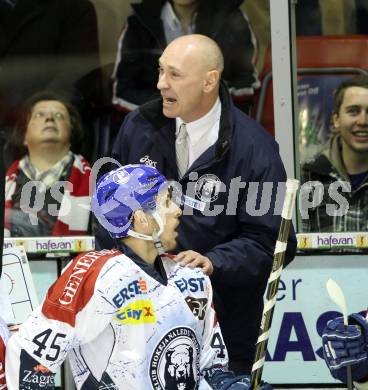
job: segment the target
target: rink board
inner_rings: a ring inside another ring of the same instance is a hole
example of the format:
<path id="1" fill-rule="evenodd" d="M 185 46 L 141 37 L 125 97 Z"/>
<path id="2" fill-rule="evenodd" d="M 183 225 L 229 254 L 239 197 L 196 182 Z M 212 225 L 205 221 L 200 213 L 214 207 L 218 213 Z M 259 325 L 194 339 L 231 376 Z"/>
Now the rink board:
<path id="1" fill-rule="evenodd" d="M 335 304 L 330 301 L 325 286 L 328 279 L 333 278 L 340 285 L 346 296 L 348 312 L 362 311 L 367 307 L 368 287 L 366 282 L 368 255 L 335 255 L 315 254 L 310 256 L 297 256 L 293 262 L 283 271 L 273 321 L 271 334 L 269 342 L 267 359 L 263 374 L 264 379 L 274 384 L 329 384 L 336 383 L 330 375 L 321 356 L 321 331 L 328 320 L 338 315 L 338 309 Z M 61 260 L 56 258 L 51 260 L 29 261 L 36 289 L 37 296 L 40 301 L 57 276 L 57 262 Z M 87 250 L 93 248 L 94 244 L 92 237 L 73 237 L 59 238 L 57 242 L 48 238 L 43 239 L 42 246 L 48 246 L 50 253 L 54 251 L 60 253 L 62 245 L 67 246 L 67 240 L 75 253 L 81 248 Z M 30 240 L 27 250 L 34 249 L 37 253 L 39 248 Z M 313 237 L 310 248 L 314 247 Z M 10 240 L 4 246 L 10 246 Z"/>
<path id="2" fill-rule="evenodd" d="M 333 256 L 320 255 L 318 256 L 298 256 L 283 272 L 276 305 L 269 344 L 269 357 L 266 362 L 263 374 L 264 379 L 274 384 L 327 384 L 338 383 L 331 377 L 323 359 L 319 356 L 321 345 L 320 333 L 328 319 L 338 315 L 338 309 L 335 304 L 330 301 L 325 286 L 327 280 L 332 277 L 344 291 L 349 312 L 364 310 L 367 304 L 368 288 L 366 281 L 368 256 L 355 255 Z M 55 262 L 31 262 L 31 268 L 34 278 L 37 292 L 40 299 L 56 276 Z"/>
<path id="3" fill-rule="evenodd" d="M 321 356 L 321 333 L 328 320 L 337 316 L 339 312 L 338 307 L 330 300 L 325 286 L 328 279 L 332 278 L 339 284 L 345 295 L 348 313 L 366 310 L 368 294 L 367 276 L 368 255 L 314 255 L 312 256 L 297 256 L 293 262 L 283 271 L 272 326 L 268 349 L 268 355 L 263 374 L 264 379 L 274 384 L 319 384 L 338 383 L 331 376 Z"/>

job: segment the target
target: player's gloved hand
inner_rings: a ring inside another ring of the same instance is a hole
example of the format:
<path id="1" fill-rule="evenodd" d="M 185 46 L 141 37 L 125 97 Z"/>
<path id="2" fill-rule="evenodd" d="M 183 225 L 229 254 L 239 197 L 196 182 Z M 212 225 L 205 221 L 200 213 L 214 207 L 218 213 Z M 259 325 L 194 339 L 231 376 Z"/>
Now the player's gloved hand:
<path id="1" fill-rule="evenodd" d="M 368 338 L 368 321 L 361 315 L 356 313 L 349 316 L 349 323 L 348 327 L 344 326 L 342 316 L 328 322 L 326 327 L 323 332 L 322 337 L 324 358 L 333 377 L 345 383 L 347 382 L 347 366 L 351 365 L 352 376 L 353 380 L 358 381 L 368 374 L 368 360 L 367 356 Z"/>
<path id="2" fill-rule="evenodd" d="M 250 380 L 250 376 L 248 375 L 235 376 L 232 371 L 225 371 L 221 369 L 215 369 L 208 370 L 205 374 L 206 380 L 213 390 L 251 390 Z M 262 382 L 262 385 L 257 389 L 262 390 L 272 390 L 272 386 L 270 384 Z"/>

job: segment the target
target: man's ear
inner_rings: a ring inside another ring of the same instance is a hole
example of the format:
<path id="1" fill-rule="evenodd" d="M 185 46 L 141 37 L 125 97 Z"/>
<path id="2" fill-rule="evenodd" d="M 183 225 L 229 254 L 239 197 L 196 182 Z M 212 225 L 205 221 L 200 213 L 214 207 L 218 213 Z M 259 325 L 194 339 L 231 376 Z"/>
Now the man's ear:
<path id="1" fill-rule="evenodd" d="M 336 130 L 340 130 L 340 118 L 338 114 L 336 113 L 335 112 L 332 116 L 332 123 L 334 127 Z"/>
<path id="2" fill-rule="evenodd" d="M 137 222 L 138 223 L 145 227 L 149 226 L 148 225 L 148 222 L 147 217 L 143 210 L 136 210 L 134 214 L 134 218 Z"/>
<path id="3" fill-rule="evenodd" d="M 216 88 L 219 82 L 220 76 L 220 74 L 218 70 L 211 70 L 206 73 L 206 77 L 204 83 L 204 92 L 210 92 Z"/>
<path id="4" fill-rule="evenodd" d="M 142 233 L 146 233 L 149 228 L 149 222 L 146 213 L 142 210 L 136 210 L 133 215 L 133 227 L 135 231 Z"/>

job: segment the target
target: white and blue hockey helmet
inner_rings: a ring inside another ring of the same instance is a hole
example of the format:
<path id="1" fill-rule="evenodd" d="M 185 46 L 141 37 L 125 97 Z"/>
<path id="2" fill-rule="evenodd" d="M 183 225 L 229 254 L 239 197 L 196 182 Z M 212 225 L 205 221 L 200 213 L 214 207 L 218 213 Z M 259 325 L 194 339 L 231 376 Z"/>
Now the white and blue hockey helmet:
<path id="1" fill-rule="evenodd" d="M 133 215 L 136 210 L 141 209 L 146 212 L 152 214 L 159 226 L 159 236 L 163 229 L 163 223 L 156 210 L 157 205 L 156 200 L 158 193 L 168 187 L 167 179 L 155 168 L 146 165 L 138 164 L 136 165 L 126 165 L 113 170 L 105 174 L 98 180 L 91 202 L 92 212 L 100 223 L 109 233 L 113 238 L 123 238 L 129 235 L 148 240 L 153 238 L 132 231 L 132 225 Z"/>

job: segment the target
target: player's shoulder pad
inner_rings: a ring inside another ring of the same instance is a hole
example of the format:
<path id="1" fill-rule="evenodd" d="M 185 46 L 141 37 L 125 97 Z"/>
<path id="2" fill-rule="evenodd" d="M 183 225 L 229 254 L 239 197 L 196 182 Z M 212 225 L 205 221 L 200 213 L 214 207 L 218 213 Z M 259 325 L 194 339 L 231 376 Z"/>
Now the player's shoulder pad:
<path id="1" fill-rule="evenodd" d="M 68 266 L 48 291 L 46 298 L 42 306 L 42 312 L 48 318 L 62 321 L 74 326 L 76 314 L 84 308 L 93 295 L 96 281 L 99 275 L 101 270 L 109 260 L 117 256 L 121 255 L 121 252 L 115 249 L 110 250 L 91 251 L 80 254 L 70 262 Z"/>

